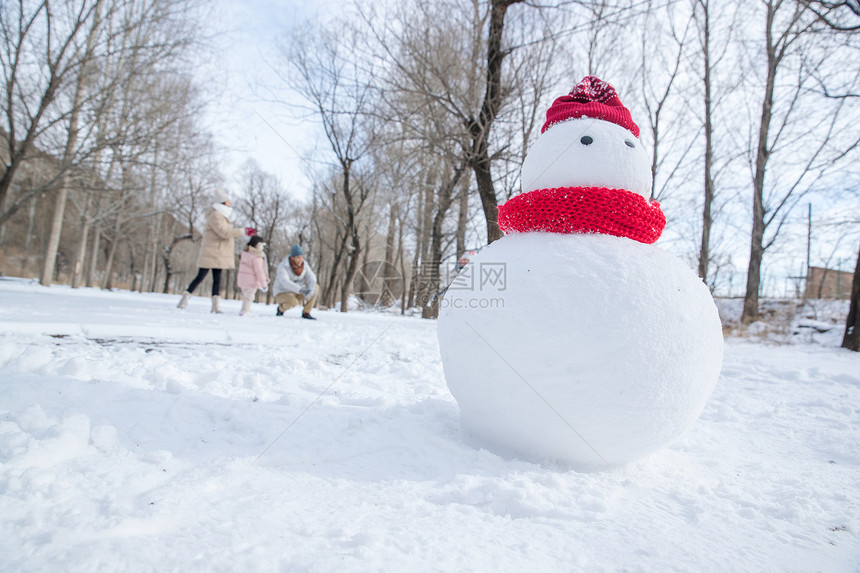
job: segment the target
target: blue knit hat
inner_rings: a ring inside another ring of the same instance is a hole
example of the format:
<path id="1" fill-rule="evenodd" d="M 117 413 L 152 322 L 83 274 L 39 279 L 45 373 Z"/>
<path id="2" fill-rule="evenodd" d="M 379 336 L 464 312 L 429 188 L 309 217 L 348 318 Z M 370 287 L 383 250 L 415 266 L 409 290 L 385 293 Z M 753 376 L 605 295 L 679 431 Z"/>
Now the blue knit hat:
<path id="1" fill-rule="evenodd" d="M 290 252 L 290 257 L 303 256 L 304 256 L 304 252 L 301 246 L 297 245 L 293 245 Z"/>

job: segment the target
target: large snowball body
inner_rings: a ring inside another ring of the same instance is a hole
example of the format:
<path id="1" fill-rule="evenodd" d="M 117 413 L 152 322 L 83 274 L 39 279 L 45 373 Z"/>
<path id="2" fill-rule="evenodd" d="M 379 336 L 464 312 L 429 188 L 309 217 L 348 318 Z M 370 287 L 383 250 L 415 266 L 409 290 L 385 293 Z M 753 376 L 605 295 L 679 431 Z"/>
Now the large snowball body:
<path id="1" fill-rule="evenodd" d="M 499 453 L 537 461 L 552 460 L 586 471 L 622 464 L 652 453 L 683 433 L 699 417 L 719 376 L 723 343 L 721 325 L 712 297 L 702 281 L 679 259 L 656 247 L 611 235 L 512 234 L 491 244 L 469 263 L 472 281 L 454 282 L 442 302 L 438 326 L 438 336 L 447 384 L 460 406 L 462 426 L 479 444 Z"/>

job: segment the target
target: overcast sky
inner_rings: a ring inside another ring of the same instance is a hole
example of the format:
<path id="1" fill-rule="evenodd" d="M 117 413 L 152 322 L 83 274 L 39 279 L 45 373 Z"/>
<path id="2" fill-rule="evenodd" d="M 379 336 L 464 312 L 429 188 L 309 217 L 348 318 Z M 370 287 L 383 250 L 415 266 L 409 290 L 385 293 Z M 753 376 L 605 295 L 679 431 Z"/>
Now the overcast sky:
<path id="1" fill-rule="evenodd" d="M 236 191 L 235 173 L 248 158 L 254 158 L 264 170 L 279 177 L 286 189 L 299 199 L 307 196 L 310 183 L 306 173 L 308 168 L 299 156 L 312 149 L 321 132 L 314 121 L 303 122 L 295 117 L 296 109 L 284 104 L 272 103 L 271 86 L 277 83 L 271 67 L 277 39 L 286 37 L 295 23 L 316 16 L 325 5 L 326 1 L 310 2 L 303 0 L 253 0 L 242 2 L 216 0 L 212 15 L 214 39 L 218 55 L 213 63 L 202 70 L 212 101 L 210 122 L 218 143 L 227 150 L 223 172 L 227 179 L 224 187 Z M 277 99 L 297 101 L 288 91 L 277 91 Z"/>

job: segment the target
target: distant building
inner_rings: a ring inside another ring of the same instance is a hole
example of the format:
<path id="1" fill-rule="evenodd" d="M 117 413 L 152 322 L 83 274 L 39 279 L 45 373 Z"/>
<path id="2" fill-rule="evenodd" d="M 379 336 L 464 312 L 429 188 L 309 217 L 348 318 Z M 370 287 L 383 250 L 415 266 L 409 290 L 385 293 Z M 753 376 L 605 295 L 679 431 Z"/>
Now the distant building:
<path id="1" fill-rule="evenodd" d="M 819 267 L 809 267 L 808 274 L 806 280 L 807 298 L 812 299 L 848 299 L 851 295 L 853 276 L 853 272 L 849 272 L 823 268 Z"/>

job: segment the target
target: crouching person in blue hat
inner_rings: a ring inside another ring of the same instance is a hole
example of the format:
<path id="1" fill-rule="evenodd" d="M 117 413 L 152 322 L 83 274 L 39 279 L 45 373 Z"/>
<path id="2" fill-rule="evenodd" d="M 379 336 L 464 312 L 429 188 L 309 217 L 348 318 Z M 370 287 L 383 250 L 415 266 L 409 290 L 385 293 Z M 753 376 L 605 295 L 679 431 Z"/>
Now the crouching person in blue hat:
<path id="1" fill-rule="evenodd" d="M 319 291 L 315 274 L 304 259 L 303 249 L 298 244 L 291 247 L 290 255 L 278 265 L 275 280 L 273 284 L 273 294 L 278 307 L 276 312 L 277 316 L 283 315 L 284 311 L 298 305 L 303 305 L 302 318 L 315 320 L 310 313 L 311 309 L 315 306 Z"/>

